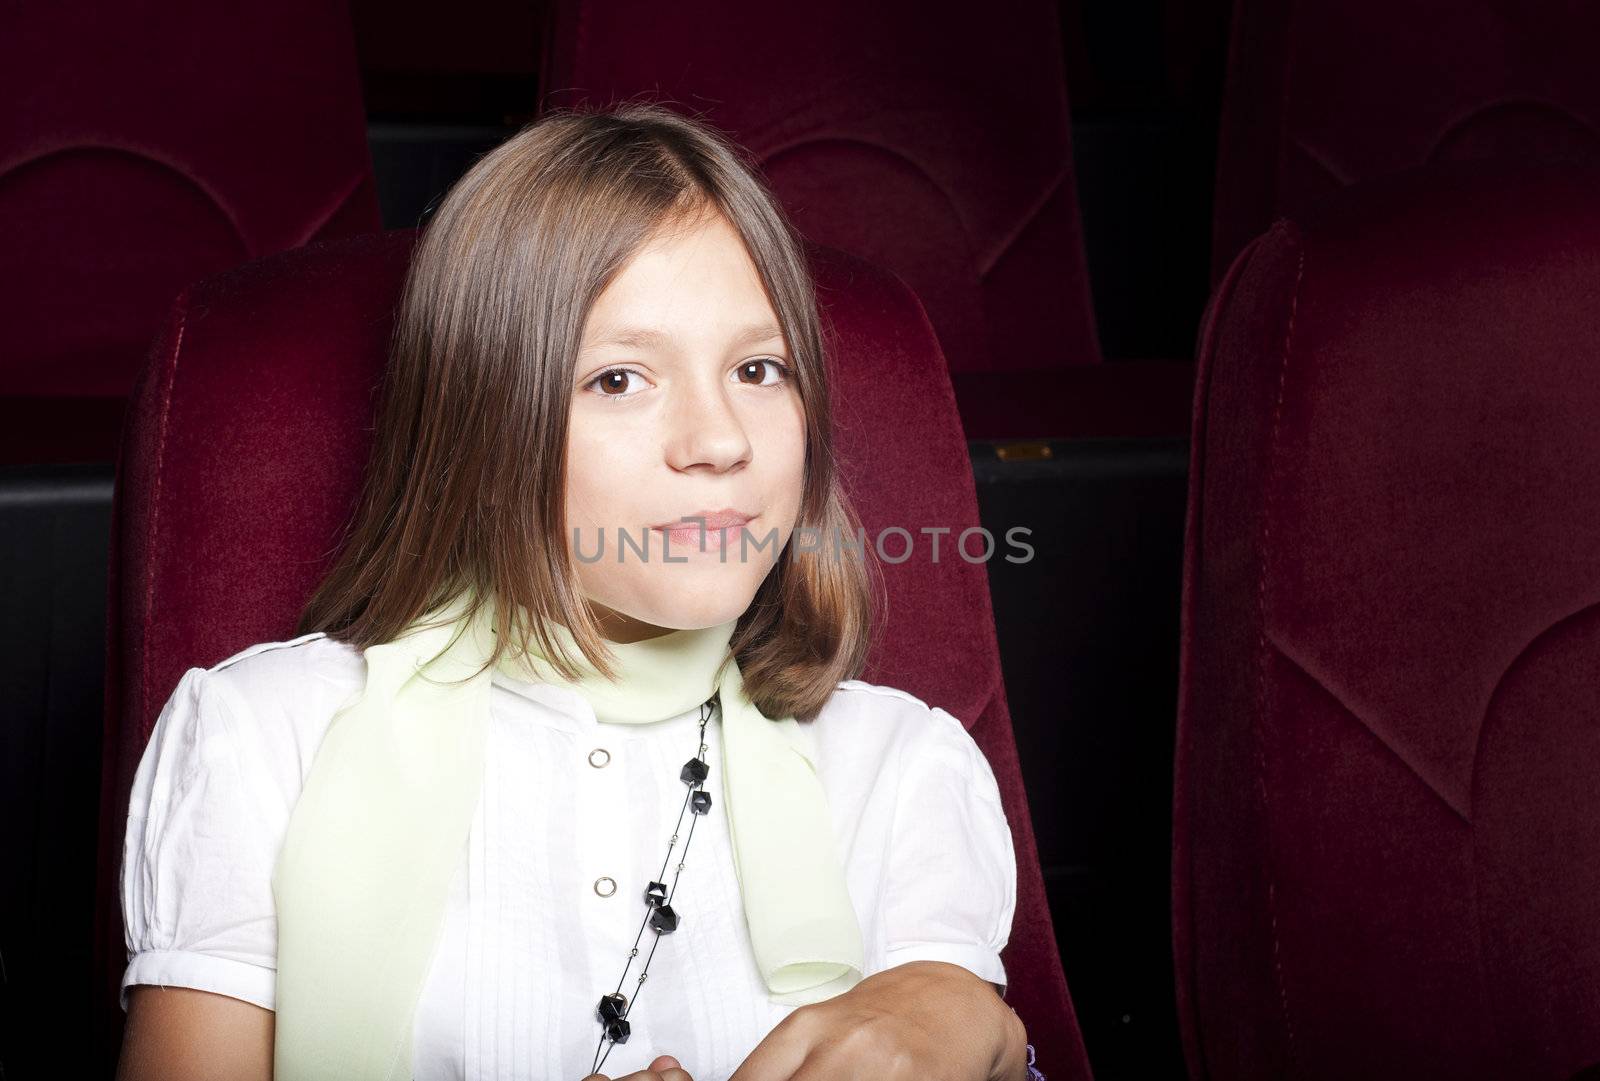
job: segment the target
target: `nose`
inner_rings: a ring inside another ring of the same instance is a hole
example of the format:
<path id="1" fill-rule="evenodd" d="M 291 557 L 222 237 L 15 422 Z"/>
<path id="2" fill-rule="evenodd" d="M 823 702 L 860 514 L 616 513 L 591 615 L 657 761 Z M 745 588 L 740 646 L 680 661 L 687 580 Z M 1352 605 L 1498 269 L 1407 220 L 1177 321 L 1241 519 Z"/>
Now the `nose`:
<path id="1" fill-rule="evenodd" d="M 702 467 L 718 472 L 726 471 L 748 460 L 752 450 L 746 425 L 738 410 L 733 387 L 720 385 L 717 376 L 680 383 L 681 390 L 668 412 L 670 429 L 665 440 L 668 460 L 673 468 L 686 471 Z"/>

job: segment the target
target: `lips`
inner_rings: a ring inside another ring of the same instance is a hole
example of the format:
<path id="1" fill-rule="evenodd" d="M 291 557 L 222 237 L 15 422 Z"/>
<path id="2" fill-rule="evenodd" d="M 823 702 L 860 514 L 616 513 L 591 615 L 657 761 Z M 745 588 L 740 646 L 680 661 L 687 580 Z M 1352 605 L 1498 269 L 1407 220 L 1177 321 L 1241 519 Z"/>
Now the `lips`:
<path id="1" fill-rule="evenodd" d="M 754 516 L 728 508 L 696 512 L 689 520 L 651 527 L 661 533 L 667 545 L 667 552 L 683 554 L 695 551 L 724 551 L 736 545 L 746 526 Z M 704 518 L 704 529 L 696 519 Z"/>
<path id="2" fill-rule="evenodd" d="M 702 526 L 701 519 L 706 531 L 742 527 L 756 516 L 730 508 L 723 508 L 715 510 L 702 510 L 686 515 L 681 519 L 655 525 L 651 528 L 675 533 L 684 531 L 698 532 Z"/>

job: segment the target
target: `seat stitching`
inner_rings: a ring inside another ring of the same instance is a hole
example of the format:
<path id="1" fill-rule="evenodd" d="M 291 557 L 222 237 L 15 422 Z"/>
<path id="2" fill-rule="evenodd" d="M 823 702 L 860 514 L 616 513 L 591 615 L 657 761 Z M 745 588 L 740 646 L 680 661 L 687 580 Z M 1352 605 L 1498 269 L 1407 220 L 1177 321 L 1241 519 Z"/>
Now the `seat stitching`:
<path id="1" fill-rule="evenodd" d="M 1267 450 L 1267 471 L 1258 554 L 1257 611 L 1258 638 L 1256 651 L 1257 675 L 1256 701 L 1252 722 L 1255 732 L 1257 777 L 1264 816 L 1270 820 L 1270 800 L 1267 783 L 1264 731 L 1264 718 L 1267 684 L 1268 641 L 1266 631 L 1266 557 L 1270 536 L 1270 515 L 1278 464 L 1277 449 L 1298 300 L 1304 278 L 1306 247 L 1301 241 L 1285 334 L 1281 349 L 1277 392 Z M 1294 1026 L 1288 997 L 1281 952 L 1281 939 L 1278 927 L 1271 832 L 1267 828 L 1265 840 L 1267 856 L 1264 867 L 1274 972 L 1290 1062 L 1294 1064 L 1296 1056 Z"/>
<path id="2" fill-rule="evenodd" d="M 161 496 L 164 480 L 165 460 L 174 385 L 189 312 L 190 291 L 187 287 L 174 303 L 178 310 L 178 327 L 162 373 L 161 402 L 150 505 L 151 509 L 145 544 L 145 559 L 154 562 L 162 508 Z M 154 596 L 157 575 L 154 566 L 147 566 L 147 577 L 144 590 L 141 638 L 141 678 L 140 709 L 137 720 L 142 732 L 149 709 L 152 689 L 149 646 L 152 640 Z"/>

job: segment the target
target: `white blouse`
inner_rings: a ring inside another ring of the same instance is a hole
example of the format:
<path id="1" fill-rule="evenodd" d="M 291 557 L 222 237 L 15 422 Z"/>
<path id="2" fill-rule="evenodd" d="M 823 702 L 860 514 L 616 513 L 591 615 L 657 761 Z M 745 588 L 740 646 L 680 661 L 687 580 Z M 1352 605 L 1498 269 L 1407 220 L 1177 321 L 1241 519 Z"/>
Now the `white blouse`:
<path id="1" fill-rule="evenodd" d="M 522 682 L 494 671 L 484 786 L 414 1022 L 414 1072 L 418 1079 L 511 1078 L 576 1081 L 590 1074 L 601 1035 L 596 1003 L 619 986 L 630 998 L 631 1038 L 612 1047 L 600 1071 L 613 1078 L 646 1068 L 657 1055 L 672 1054 L 699 1081 L 723 1081 L 793 1008 L 771 1003 L 751 952 L 721 799 L 719 721 L 705 728 L 712 811 L 698 821 L 686 854 L 681 839 L 672 856 L 685 862 L 672 902 L 681 924 L 658 941 L 647 927 L 625 981 L 622 975 L 646 912 L 645 885 L 659 872 L 685 799 L 680 766 L 697 753 L 700 710 L 646 725 L 601 723 L 579 691 L 555 685 Z M 273 1008 L 277 931 L 270 877 L 294 805 L 332 715 L 365 685 L 365 659 L 357 649 L 319 633 L 257 644 L 211 667 L 186 671 L 161 712 L 135 776 L 122 859 L 121 900 L 129 962 L 121 985 L 152 984 L 198 988 Z M 852 680 L 841 682 L 815 721 L 799 726 L 814 749 L 865 948 L 865 976 L 919 958 L 952 962 L 1005 987 L 1000 953 L 1010 938 L 1017 874 L 1011 835 L 991 767 L 957 718 L 897 689 Z M 634 983 L 653 944 L 647 981 Z"/>

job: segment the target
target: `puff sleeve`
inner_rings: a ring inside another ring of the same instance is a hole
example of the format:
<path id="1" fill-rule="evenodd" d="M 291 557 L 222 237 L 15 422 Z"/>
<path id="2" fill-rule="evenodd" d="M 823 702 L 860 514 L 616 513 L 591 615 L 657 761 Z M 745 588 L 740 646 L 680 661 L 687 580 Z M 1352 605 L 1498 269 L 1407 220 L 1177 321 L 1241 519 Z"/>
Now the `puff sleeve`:
<path id="1" fill-rule="evenodd" d="M 128 962 L 122 982 L 121 1005 L 126 1011 L 129 987 L 136 984 L 174 985 L 220 993 L 271 1009 L 275 1000 L 276 920 L 270 880 L 277 849 L 271 825 L 262 814 L 261 779 L 251 776 L 252 761 L 240 753 L 239 722 L 248 705 L 220 686 L 217 672 L 193 667 L 185 673 L 162 710 L 136 771 L 128 812 L 119 886 Z"/>
<path id="2" fill-rule="evenodd" d="M 942 709 L 931 707 L 924 723 L 901 746 L 901 766 L 883 900 L 886 938 L 886 969 L 912 960 L 937 960 L 958 964 L 1005 989 L 1008 980 L 999 954 L 1009 941 L 1016 902 L 1016 867 L 1012 837 L 993 772 L 981 750 L 959 720 Z"/>

